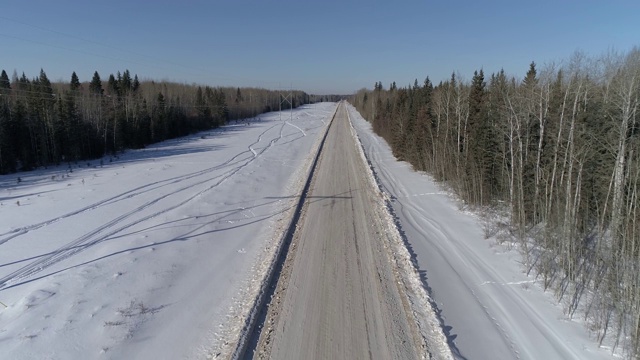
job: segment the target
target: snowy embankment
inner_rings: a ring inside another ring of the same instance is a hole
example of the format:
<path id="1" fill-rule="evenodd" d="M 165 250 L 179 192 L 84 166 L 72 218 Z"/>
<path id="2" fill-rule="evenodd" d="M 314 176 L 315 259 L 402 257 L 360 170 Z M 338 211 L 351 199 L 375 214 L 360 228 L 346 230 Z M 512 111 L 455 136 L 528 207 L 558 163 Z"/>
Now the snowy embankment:
<path id="1" fill-rule="evenodd" d="M 353 107 L 349 106 L 351 120 L 378 181 L 391 201 L 391 206 L 404 239 L 414 258 L 424 285 L 428 291 L 455 357 L 461 359 L 605 359 L 613 358 L 606 350 L 598 348 L 594 340 L 590 339 L 583 323 L 569 320 L 551 294 L 544 293 L 533 277 L 528 277 L 521 271 L 519 253 L 496 244 L 495 239 L 485 239 L 478 218 L 459 209 L 454 197 L 444 191 L 427 174 L 415 172 L 408 163 L 397 161 L 385 141 L 373 133 L 371 126 Z"/>
<path id="2" fill-rule="evenodd" d="M 287 112 L 263 114 L 256 120 L 154 145 L 142 150 L 129 151 L 117 158 L 49 169 L 0 177 L 0 355 L 9 359 L 165 358 L 170 359 L 211 357 L 241 329 L 249 305 L 269 265 L 268 260 L 280 239 L 276 236 L 287 224 L 287 215 L 296 203 L 299 189 L 318 139 L 324 132 L 336 105 L 331 102 L 295 108 L 292 122 Z"/>

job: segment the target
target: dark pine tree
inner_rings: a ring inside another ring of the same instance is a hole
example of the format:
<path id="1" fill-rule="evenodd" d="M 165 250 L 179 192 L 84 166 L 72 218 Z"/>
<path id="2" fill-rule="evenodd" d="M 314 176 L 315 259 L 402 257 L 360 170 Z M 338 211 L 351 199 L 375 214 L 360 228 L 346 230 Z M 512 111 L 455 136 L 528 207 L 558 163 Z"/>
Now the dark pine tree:
<path id="1" fill-rule="evenodd" d="M 89 85 L 89 89 L 92 94 L 98 95 L 102 95 L 104 91 L 102 85 L 101 79 L 97 71 L 95 71 L 92 79 Z"/>
<path id="2" fill-rule="evenodd" d="M 11 84 L 8 76 L 5 70 L 2 70 L 1 74 L 0 75 L 0 89 L 6 90 L 10 90 L 11 88 Z"/>
<path id="3" fill-rule="evenodd" d="M 469 180 L 472 184 L 473 193 L 472 195 L 478 204 L 486 204 L 490 202 L 492 189 L 496 188 L 497 175 L 494 170 L 494 161 L 497 150 L 497 144 L 492 125 L 489 121 L 486 94 L 486 85 L 483 70 L 475 72 L 472 80 L 471 89 L 469 96 L 469 117 L 466 143 L 468 147 L 466 150 L 469 176 Z"/>
<path id="4" fill-rule="evenodd" d="M 136 93 L 140 86 L 140 83 L 137 74 L 134 77 L 133 84 L 132 82 L 131 88 L 132 92 Z"/>
<path id="5" fill-rule="evenodd" d="M 71 76 L 70 85 L 70 90 L 73 92 L 77 91 L 80 89 L 81 85 L 78 77 L 74 71 Z"/>
<path id="6" fill-rule="evenodd" d="M 9 79 L 6 72 L 3 69 L 0 75 L 0 174 L 3 174 L 15 171 L 15 156 L 11 147 L 10 132 L 11 118 L 8 95 L 10 94 L 11 87 Z"/>
<path id="7" fill-rule="evenodd" d="M 538 82 L 536 66 L 535 62 L 531 62 L 528 70 L 523 81 L 523 90 L 527 101 L 533 104 L 528 112 L 528 116 L 524 127 L 525 133 L 523 134 L 526 148 L 523 169 L 524 174 L 522 175 L 523 181 L 524 206 L 526 211 L 526 216 L 528 221 L 534 220 L 539 215 L 535 205 L 537 193 L 535 189 L 536 163 L 537 161 L 538 147 L 540 139 L 540 123 L 537 117 L 536 111 L 538 98 Z"/>
<path id="8" fill-rule="evenodd" d="M 238 86 L 236 93 L 235 102 L 236 104 L 241 102 L 243 100 L 240 88 Z"/>
<path id="9" fill-rule="evenodd" d="M 126 70 L 125 70 L 119 83 L 122 94 L 124 95 L 129 92 L 132 88 L 132 81 L 130 73 L 128 69 Z"/>
<path id="10" fill-rule="evenodd" d="M 167 138 L 168 129 L 167 118 L 167 109 L 165 97 L 162 93 L 158 93 L 156 100 L 156 104 L 151 119 L 151 133 L 152 141 L 156 142 L 161 141 Z"/>
<path id="11" fill-rule="evenodd" d="M 107 85 L 107 90 L 110 96 L 118 96 L 120 95 L 118 83 L 119 85 L 119 83 L 116 79 L 113 74 L 110 74 Z M 118 71 L 118 77 L 122 78 L 121 77 L 121 75 Z"/>

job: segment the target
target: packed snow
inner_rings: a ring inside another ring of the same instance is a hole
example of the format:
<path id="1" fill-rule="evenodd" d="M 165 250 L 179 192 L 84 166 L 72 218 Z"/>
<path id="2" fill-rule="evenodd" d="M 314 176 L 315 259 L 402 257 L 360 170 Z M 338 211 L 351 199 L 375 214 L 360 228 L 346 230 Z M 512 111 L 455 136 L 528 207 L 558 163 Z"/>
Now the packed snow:
<path id="1" fill-rule="evenodd" d="M 387 143 L 373 132 L 371 126 L 353 107 L 349 106 L 351 119 L 377 180 L 390 200 L 390 205 L 407 246 L 412 253 L 424 287 L 428 290 L 433 306 L 439 315 L 441 324 L 456 359 L 612 359 L 611 353 L 597 344 L 589 335 L 583 323 L 568 319 L 550 293 L 545 293 L 533 277 L 526 277 L 521 268 L 521 259 L 517 251 L 498 244 L 494 238 L 485 239 L 479 218 L 469 211 L 462 211 L 459 202 L 428 175 L 414 171 L 409 163 L 396 161 Z"/>
<path id="2" fill-rule="evenodd" d="M 336 107 L 336 103 L 319 103 L 280 113 L 274 112 L 188 137 L 168 141 L 112 157 L 0 177 L 0 355 L 4 359 L 48 359 L 129 358 L 144 359 L 215 358 L 217 352 L 236 337 L 279 241 L 278 235 L 299 195 L 300 184 L 316 147 Z"/>

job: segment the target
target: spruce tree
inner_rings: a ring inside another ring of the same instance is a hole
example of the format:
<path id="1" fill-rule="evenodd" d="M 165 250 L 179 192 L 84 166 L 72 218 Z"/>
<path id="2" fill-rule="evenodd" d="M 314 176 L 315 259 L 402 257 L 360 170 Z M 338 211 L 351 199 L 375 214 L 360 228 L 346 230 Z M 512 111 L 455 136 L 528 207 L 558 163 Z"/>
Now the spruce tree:
<path id="1" fill-rule="evenodd" d="M 1 73 L 0 76 L 0 89 L 7 90 L 11 90 L 11 84 L 8 76 L 4 69 Z"/>
<path id="2" fill-rule="evenodd" d="M 97 71 L 95 71 L 91 82 L 90 83 L 89 88 L 91 93 L 97 95 L 102 95 L 104 91 L 102 85 L 101 79 Z"/>
<path id="3" fill-rule="evenodd" d="M 132 92 L 136 93 L 140 86 L 140 83 L 137 74 L 134 77 L 134 78 L 133 82 L 131 86 Z"/>
<path id="4" fill-rule="evenodd" d="M 538 153 L 538 146 L 541 145 L 540 131 L 545 119 L 538 117 L 540 93 L 538 87 L 538 81 L 535 61 L 531 63 L 522 84 L 522 89 L 526 105 L 525 109 L 527 116 L 523 118 L 524 142 L 526 147 L 523 168 L 523 188 L 525 209 L 527 214 L 527 220 L 535 220 L 539 216 L 536 201 L 539 190 L 537 183 L 537 177 L 541 175 L 537 167 L 538 163 L 538 157 L 543 155 Z"/>
<path id="5" fill-rule="evenodd" d="M 468 147 L 466 151 L 468 162 L 469 179 L 472 183 L 476 193 L 472 195 L 479 204 L 487 204 L 491 199 L 492 190 L 496 187 L 497 177 L 494 167 L 494 163 L 497 150 L 497 144 L 492 125 L 489 120 L 487 108 L 486 89 L 483 70 L 475 72 L 472 80 L 471 89 L 469 96 L 469 115 L 467 136 L 466 143 Z"/>
<path id="6" fill-rule="evenodd" d="M 524 79 L 524 86 L 527 87 L 532 87 L 538 84 L 538 80 L 536 76 L 537 76 L 536 66 L 535 62 L 531 62 L 530 65 L 529 69 Z"/>
<path id="7" fill-rule="evenodd" d="M 17 89 L 21 91 L 25 91 L 29 90 L 30 85 L 30 81 L 26 76 L 24 72 L 23 72 L 21 77 L 18 80 L 17 85 Z"/>
<path id="8" fill-rule="evenodd" d="M 484 80 L 484 75 L 482 70 L 479 71 L 481 72 L 475 71 L 472 80 L 471 88 L 469 94 L 469 113 L 466 133 L 464 135 L 465 153 L 472 156 L 478 151 L 482 149 L 482 144 L 478 142 L 477 133 L 482 123 L 486 121 L 485 103 L 485 90 L 486 84 Z M 470 145 L 471 137 L 475 137 L 476 143 L 472 146 Z M 470 149 L 467 147 L 473 147 Z"/>
<path id="9" fill-rule="evenodd" d="M 70 90 L 73 92 L 79 90 L 81 85 L 78 77 L 74 71 L 71 76 L 70 86 Z"/>
<path id="10" fill-rule="evenodd" d="M 0 102 L 0 174 L 10 173 L 15 171 L 16 164 L 16 160 L 12 146 L 11 135 L 11 119 L 9 107 L 7 100 Z M 2 74 L 6 74 L 3 70 Z M 3 87 L 2 89 L 7 89 Z"/>
<path id="11" fill-rule="evenodd" d="M 43 69 L 41 69 L 39 77 L 39 82 L 41 91 L 46 94 L 50 94 L 49 95 L 53 94 L 53 91 L 51 83 Z"/>
<path id="12" fill-rule="evenodd" d="M 118 82 L 114 76 L 113 74 L 110 74 L 108 81 L 107 88 L 109 95 L 114 96 L 119 96 L 120 94 L 119 89 Z M 122 78 L 121 77 L 121 75 L 118 71 L 118 77 Z"/>
<path id="13" fill-rule="evenodd" d="M 195 105 L 201 118 L 202 118 L 203 123 L 210 121 L 211 113 L 211 111 L 205 100 L 205 96 L 204 95 L 201 87 L 198 87 L 196 94 L 196 98 Z"/>
<path id="14" fill-rule="evenodd" d="M 132 81 L 129 70 L 127 70 L 129 69 L 125 70 L 122 76 L 122 78 L 120 82 L 120 88 L 123 95 L 125 94 L 132 89 Z"/>

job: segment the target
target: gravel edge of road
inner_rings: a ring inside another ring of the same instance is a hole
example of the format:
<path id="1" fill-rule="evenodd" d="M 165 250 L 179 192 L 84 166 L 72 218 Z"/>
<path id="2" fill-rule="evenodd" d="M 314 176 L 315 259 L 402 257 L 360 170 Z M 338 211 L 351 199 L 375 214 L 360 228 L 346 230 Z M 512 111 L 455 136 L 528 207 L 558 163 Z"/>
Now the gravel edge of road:
<path id="1" fill-rule="evenodd" d="M 282 219 L 278 223 L 268 245 L 266 245 L 261 257 L 264 261 L 257 266 L 259 270 L 255 271 L 255 275 L 250 281 L 251 285 L 259 282 L 259 286 L 252 286 L 248 299 L 243 302 L 245 311 L 236 316 L 242 320 L 235 319 L 242 325 L 230 330 L 221 348 L 211 355 L 211 359 L 222 359 L 235 360 L 244 358 L 262 310 L 268 302 L 267 296 L 278 269 L 278 264 L 282 262 L 282 258 L 288 253 L 287 239 L 296 228 L 296 217 L 302 216 L 304 202 L 305 198 L 304 194 L 308 189 L 324 143 L 330 127 L 340 105 L 337 104 L 324 131 L 313 146 L 308 159 L 298 171 L 302 170 L 302 176 L 294 182 L 294 193 L 301 194 L 300 198 L 287 210 Z"/>
<path id="2" fill-rule="evenodd" d="M 390 212 L 391 205 L 389 197 L 382 189 L 377 179 L 372 165 L 365 153 L 363 146 L 351 121 L 350 113 L 353 107 L 349 103 L 346 110 L 351 131 L 356 147 L 366 166 L 368 178 L 373 188 L 378 190 L 378 213 L 386 224 L 382 224 L 386 230 L 386 239 L 390 247 L 390 260 L 396 262 L 394 268 L 399 281 L 399 292 L 408 297 L 410 312 L 421 336 L 424 349 L 429 359 L 440 360 L 453 360 L 454 358 L 441 325 L 431 304 L 431 300 L 427 292 L 422 285 L 420 276 L 400 233 L 398 226 Z"/>

